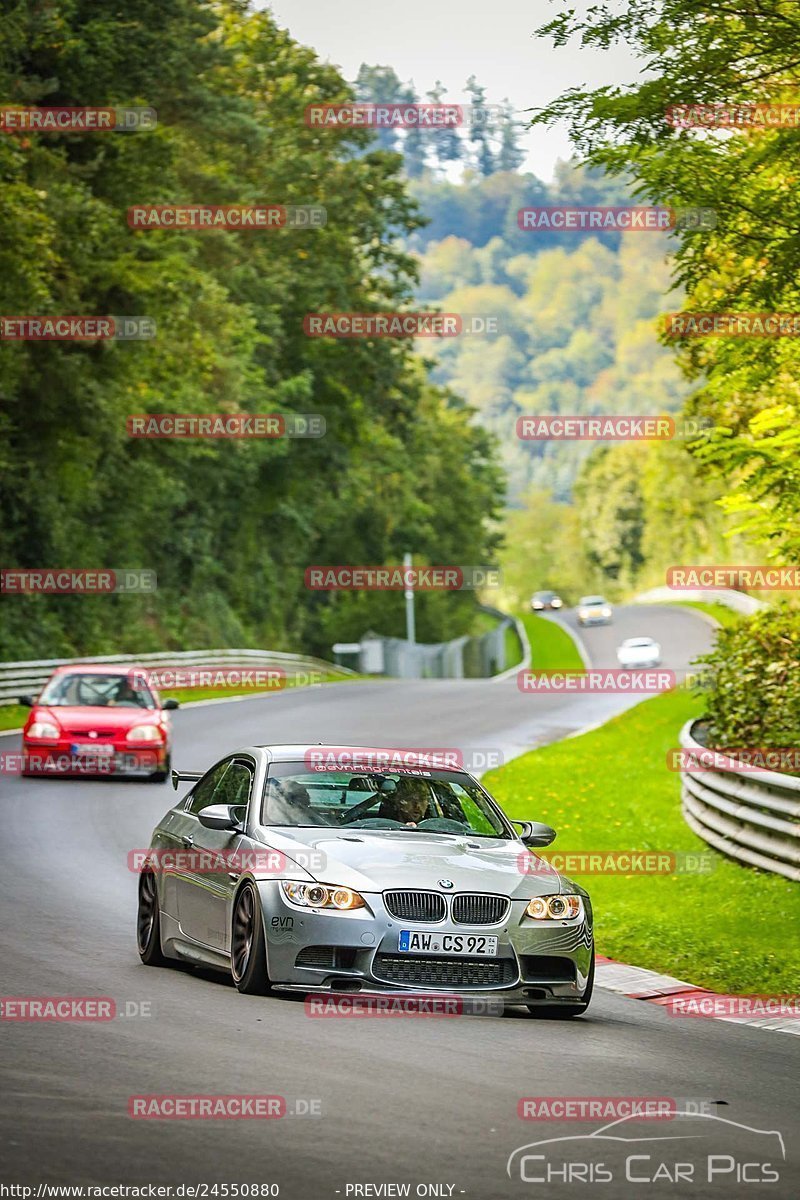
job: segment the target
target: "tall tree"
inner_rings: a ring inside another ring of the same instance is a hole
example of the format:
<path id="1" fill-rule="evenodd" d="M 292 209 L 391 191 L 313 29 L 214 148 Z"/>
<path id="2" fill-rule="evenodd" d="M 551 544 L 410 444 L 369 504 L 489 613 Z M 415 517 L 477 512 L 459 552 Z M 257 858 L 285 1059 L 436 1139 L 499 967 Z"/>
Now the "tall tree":
<path id="1" fill-rule="evenodd" d="M 497 169 L 504 171 L 517 171 L 524 161 L 525 157 L 524 151 L 519 147 L 519 136 L 521 128 L 521 124 L 515 120 L 513 109 L 507 97 L 503 103 L 503 115 L 500 136 L 500 145 L 497 156 Z"/>
<path id="2" fill-rule="evenodd" d="M 472 119 L 468 127 L 468 139 L 473 151 L 475 169 L 481 176 L 486 177 L 492 174 L 496 168 L 495 157 L 492 145 L 492 124 L 487 106 L 485 88 L 478 83 L 475 76 L 471 74 L 464 87 L 470 98 L 472 109 Z"/>
<path id="3" fill-rule="evenodd" d="M 435 130 L 431 138 L 431 150 L 433 158 L 440 168 L 446 168 L 450 163 L 462 161 L 464 154 L 464 145 L 457 128 L 450 125 L 443 125 Z M 432 104 L 440 105 L 446 102 L 446 90 L 441 81 L 437 80 L 434 85 L 427 93 L 427 98 Z"/>

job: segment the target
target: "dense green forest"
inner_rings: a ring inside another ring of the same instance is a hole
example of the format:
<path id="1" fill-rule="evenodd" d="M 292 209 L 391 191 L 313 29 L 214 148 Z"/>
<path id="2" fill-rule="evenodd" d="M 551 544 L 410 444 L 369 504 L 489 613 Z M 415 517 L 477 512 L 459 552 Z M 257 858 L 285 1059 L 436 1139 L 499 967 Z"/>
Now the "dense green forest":
<path id="1" fill-rule="evenodd" d="M 461 399 L 434 385 L 407 341 L 309 339 L 303 333 L 303 314 L 320 310 L 382 311 L 409 304 L 417 267 L 403 243 L 421 221 L 395 154 L 378 147 L 367 130 L 320 132 L 302 122 L 307 103 L 346 101 L 354 94 L 337 72 L 278 28 L 270 15 L 236 0 L 211 6 L 196 0 L 144 0 L 127 14 L 122 37 L 113 0 L 69 0 L 51 5 L 5 4 L 0 56 L 0 94 L 7 105 L 150 105 L 159 113 L 156 131 L 55 135 L 17 131 L 0 136 L 0 312 L 15 313 L 148 315 L 157 321 L 158 337 L 141 342 L 1 342 L 0 560 L 6 567 L 147 567 L 159 576 L 153 596 L 4 596 L 0 608 L 0 656 L 7 658 L 179 646 L 257 644 L 328 652 L 333 639 L 357 637 L 371 624 L 389 633 L 402 631 L 402 605 L 396 594 L 314 594 L 304 587 L 304 568 L 313 563 L 392 563 L 412 549 L 420 562 L 483 563 L 494 559 L 502 484 L 490 441 Z M 125 219 L 130 204 L 197 202 L 319 204 L 327 209 L 326 227 L 257 233 L 130 230 Z M 329 433 L 319 440 L 135 441 L 126 434 L 126 415 L 147 412 L 321 413 Z M 473 616 L 472 594 L 421 594 L 417 633 L 428 640 L 463 632 Z"/>
<path id="2" fill-rule="evenodd" d="M 356 100 L 440 101 L 448 92 L 438 79 L 422 94 L 387 67 L 364 64 L 351 85 L 244 0 L 143 0 L 119 39 L 113 0 L 66 0 L 46 7 L 15 0 L 6 5 L 0 49 L 0 92 L 6 105 L 151 105 L 159 114 L 155 131 L 58 135 L 14 131 L 0 135 L 0 312 L 148 315 L 159 332 L 151 342 L 0 342 L 0 561 L 6 566 L 145 567 L 156 571 L 160 588 L 150 597 L 2 597 L 0 653 L 4 658 L 175 646 L 258 644 L 328 653 L 332 640 L 357 638 L 369 627 L 401 634 L 403 609 L 395 594 L 319 594 L 304 588 L 304 568 L 311 563 L 390 563 L 411 549 L 422 563 L 503 563 L 511 602 L 538 585 L 624 594 L 659 581 L 668 562 L 796 554 L 800 500 L 797 343 L 791 339 L 700 339 L 677 349 L 661 333 L 660 313 L 676 308 L 797 311 L 797 250 L 792 213 L 798 141 L 794 129 L 716 135 L 672 127 L 663 116 L 671 103 L 723 96 L 744 102 L 792 92 L 792 65 L 779 25 L 800 36 L 800 21 L 781 0 L 768 0 L 764 14 L 737 0 L 726 16 L 685 0 L 666 0 L 658 14 L 601 5 L 588 23 L 564 13 L 539 32 L 561 46 L 573 39 L 600 46 L 620 36 L 637 47 L 653 78 L 647 85 L 569 92 L 535 117 L 568 120 L 583 164 L 561 163 L 549 183 L 522 172 L 518 117 L 503 100 L 496 124 L 435 132 L 308 128 L 302 117 L 308 103 Z M 523 413 L 677 413 L 683 406 L 713 428 L 695 443 L 605 445 L 519 442 L 515 419 Z M 718 228 L 701 234 L 523 233 L 516 214 L 523 205 L 625 203 L 642 202 L 714 208 Z M 124 215 L 131 203 L 318 203 L 328 210 L 325 228 L 253 233 L 131 230 Z M 127 436 L 126 416 L 143 412 L 316 413 L 326 418 L 327 435 L 317 440 L 139 441 Z M 494 318 L 498 332 L 434 341 L 308 339 L 302 317 L 312 311 L 380 311 L 416 306 Z M 466 632 L 474 616 L 471 594 L 419 595 L 418 637 L 431 640 Z M 476 107 L 491 99 L 473 76 L 464 87 Z M 751 76 L 735 67 L 737 39 L 748 47 Z"/>

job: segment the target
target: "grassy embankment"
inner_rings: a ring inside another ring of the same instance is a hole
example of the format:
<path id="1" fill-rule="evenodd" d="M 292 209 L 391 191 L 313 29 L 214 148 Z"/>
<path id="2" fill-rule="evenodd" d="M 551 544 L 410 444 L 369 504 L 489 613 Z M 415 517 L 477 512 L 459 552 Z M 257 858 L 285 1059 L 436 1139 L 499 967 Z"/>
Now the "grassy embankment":
<path id="1" fill-rule="evenodd" d="M 683 688 L 645 701 L 595 731 L 538 749 L 487 775 L 483 780 L 511 817 L 546 821 L 560 832 L 553 851 L 640 850 L 704 852 L 713 868 L 709 873 L 624 876 L 611 874 L 574 876 L 593 896 L 598 951 L 613 958 L 674 975 L 695 984 L 728 992 L 782 993 L 795 991 L 800 973 L 800 944 L 790 933 L 800 925 L 800 888 L 782 877 L 746 868 L 709 849 L 685 824 L 680 809 L 680 776 L 666 768 L 667 751 L 677 746 L 680 725 L 700 711 L 700 701 Z"/>

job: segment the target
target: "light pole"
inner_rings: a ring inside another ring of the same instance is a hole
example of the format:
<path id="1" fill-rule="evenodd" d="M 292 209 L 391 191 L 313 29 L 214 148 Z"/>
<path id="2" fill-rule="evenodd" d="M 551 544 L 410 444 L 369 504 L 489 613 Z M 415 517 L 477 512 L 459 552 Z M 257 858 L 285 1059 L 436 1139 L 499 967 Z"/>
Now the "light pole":
<path id="1" fill-rule="evenodd" d="M 410 582 L 410 577 L 409 573 L 412 567 L 412 554 L 408 552 L 403 556 L 404 578 L 406 585 L 404 593 L 405 599 L 406 621 L 406 633 L 407 639 L 411 644 L 415 643 L 415 595 L 413 587 Z"/>

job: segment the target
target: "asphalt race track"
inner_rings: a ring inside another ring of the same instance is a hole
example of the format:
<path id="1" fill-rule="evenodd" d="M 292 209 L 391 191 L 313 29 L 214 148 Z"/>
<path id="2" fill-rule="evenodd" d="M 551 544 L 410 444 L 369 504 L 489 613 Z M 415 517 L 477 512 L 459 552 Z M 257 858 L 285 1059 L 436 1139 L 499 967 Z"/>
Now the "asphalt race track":
<path id="1" fill-rule="evenodd" d="M 152 826 L 175 798 L 170 785 L 3 778 L 1 874 L 3 995 L 112 996 L 125 1015 L 107 1023 L 0 1023 L 4 1074 L 0 1142 L 5 1183 L 276 1183 L 284 1200 L 404 1194 L 396 1191 L 353 1191 L 353 1185 L 411 1184 L 410 1194 L 494 1199 L 503 1196 L 587 1196 L 589 1183 L 545 1186 L 506 1175 L 508 1155 L 528 1142 L 590 1132 L 597 1124 L 534 1123 L 517 1118 L 517 1101 L 526 1096 L 654 1096 L 725 1102 L 714 1109 L 727 1121 L 784 1134 L 788 1153 L 777 1184 L 636 1184 L 619 1177 L 593 1187 L 603 1196 L 795 1196 L 798 1186 L 796 1116 L 798 1038 L 720 1021 L 676 1020 L 656 1006 L 599 991 L 587 1016 L 572 1022 L 536 1020 L 520 1009 L 501 1017 L 310 1019 L 302 999 L 241 997 L 227 980 L 210 972 L 148 969 L 139 963 L 134 940 L 136 877 L 125 865 L 129 849 L 148 845 Z M 494 749 L 510 755 L 596 723 L 637 698 L 522 695 L 513 677 L 498 681 L 387 682 L 343 684 L 180 710 L 175 716 L 176 766 L 200 771 L 237 744 L 299 741 Z M 127 1115 L 130 1094 L 268 1094 L 317 1103 L 322 1115 L 266 1120 L 135 1121 Z M 689 611 L 650 606 L 617 610 L 614 626 L 582 631 L 594 665 L 615 666 L 613 649 L 624 637 L 648 633 L 663 642 L 665 666 L 680 670 L 711 642 L 709 624 Z M 738 1138 L 720 1125 L 712 1149 L 728 1154 Z M 3 751 L 18 749 L 17 736 L 0 739 Z M 643 1137 L 670 1132 L 651 1121 Z M 150 1015 L 135 1015 L 131 1002 L 150 1005 Z"/>

